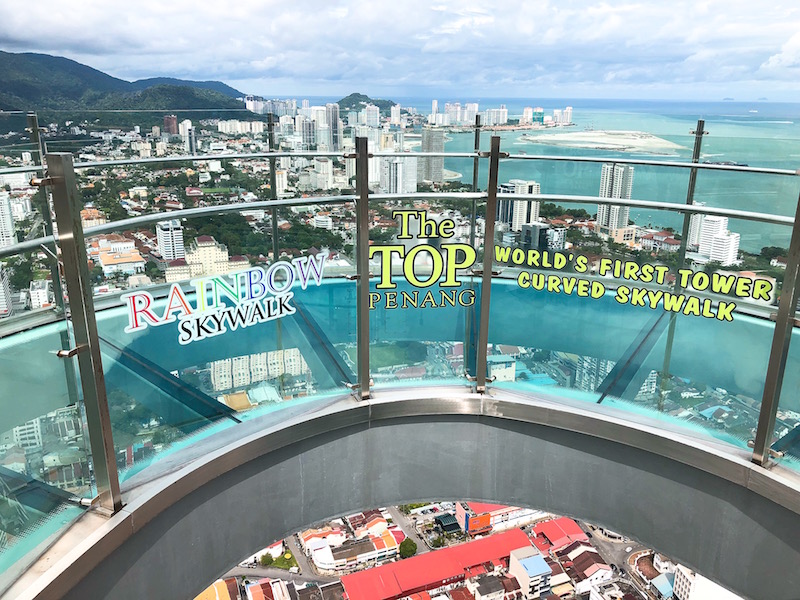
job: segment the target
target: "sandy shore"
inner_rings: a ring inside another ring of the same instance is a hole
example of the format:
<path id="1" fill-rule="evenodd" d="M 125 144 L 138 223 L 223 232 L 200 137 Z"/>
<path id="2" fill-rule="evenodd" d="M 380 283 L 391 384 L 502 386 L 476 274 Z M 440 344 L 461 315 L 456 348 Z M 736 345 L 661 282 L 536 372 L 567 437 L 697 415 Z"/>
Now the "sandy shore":
<path id="1" fill-rule="evenodd" d="M 542 144 L 569 147 L 646 153 L 651 154 L 673 154 L 685 147 L 648 133 L 639 131 L 574 131 L 572 132 L 536 135 L 524 134 L 519 137 L 520 141 Z"/>

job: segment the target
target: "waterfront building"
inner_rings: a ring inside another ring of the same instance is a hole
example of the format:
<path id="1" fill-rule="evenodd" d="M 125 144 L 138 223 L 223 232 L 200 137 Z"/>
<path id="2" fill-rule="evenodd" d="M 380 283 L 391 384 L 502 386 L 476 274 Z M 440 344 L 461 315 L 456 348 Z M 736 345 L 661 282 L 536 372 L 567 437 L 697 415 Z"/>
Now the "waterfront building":
<path id="1" fill-rule="evenodd" d="M 538 182 L 531 180 L 512 179 L 507 183 L 499 184 L 498 189 L 497 220 L 508 225 L 512 231 L 520 232 L 523 226 L 537 223 L 539 219 L 540 202 L 536 201 L 516 200 L 507 200 L 502 198 L 501 194 L 541 194 L 541 187 Z"/>
<path id="2" fill-rule="evenodd" d="M 605 198 L 616 198 L 631 199 L 634 174 L 634 166 L 606 163 L 602 165 L 599 196 Z M 630 209 L 626 206 L 606 205 L 598 205 L 597 218 L 597 226 L 601 234 L 613 236 L 615 230 L 628 226 Z"/>
<path id="3" fill-rule="evenodd" d="M 522 116 L 520 120 L 520 125 L 529 125 L 533 123 L 533 107 L 525 107 L 523 110 Z"/>
<path id="4" fill-rule="evenodd" d="M 701 230 L 705 215 L 699 213 L 690 215 L 689 230 L 687 240 L 687 248 L 697 249 L 699 247 Z M 705 203 L 699 202 L 695 202 L 695 206 L 705 206 Z"/>
<path id="5" fill-rule="evenodd" d="M 508 122 L 508 111 L 505 105 L 501 105 L 499 108 L 487 109 L 484 113 L 484 123 L 486 126 L 503 125 Z"/>
<path id="6" fill-rule="evenodd" d="M 700 227 L 699 254 L 712 262 L 719 262 L 723 266 L 729 266 L 738 262 L 738 252 L 740 240 L 740 234 L 728 231 L 728 218 L 710 215 L 703 219 Z"/>

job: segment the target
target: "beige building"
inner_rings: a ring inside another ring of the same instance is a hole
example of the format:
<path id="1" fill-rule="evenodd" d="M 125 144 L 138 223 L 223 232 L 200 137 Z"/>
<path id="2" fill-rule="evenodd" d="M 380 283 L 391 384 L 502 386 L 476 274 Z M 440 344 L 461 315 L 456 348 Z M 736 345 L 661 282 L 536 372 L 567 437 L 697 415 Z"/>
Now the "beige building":
<path id="1" fill-rule="evenodd" d="M 165 272 L 166 282 L 170 283 L 199 277 L 225 274 L 249 268 L 249 261 L 243 256 L 229 257 L 227 248 L 210 236 L 200 236 L 191 243 L 190 247 L 185 250 L 185 257 L 170 262 Z"/>

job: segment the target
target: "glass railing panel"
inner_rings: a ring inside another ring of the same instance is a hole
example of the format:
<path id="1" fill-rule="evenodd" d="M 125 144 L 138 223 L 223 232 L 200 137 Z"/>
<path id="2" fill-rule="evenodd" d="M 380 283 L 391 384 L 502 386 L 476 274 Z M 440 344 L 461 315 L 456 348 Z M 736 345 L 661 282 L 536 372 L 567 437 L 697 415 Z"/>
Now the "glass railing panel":
<path id="1" fill-rule="evenodd" d="M 92 473 L 90 448 L 85 426 L 85 417 L 74 358 L 56 356 L 58 351 L 73 347 L 69 326 L 58 306 L 59 279 L 52 280 L 54 259 L 42 251 L 4 259 L 0 264 L 0 301 L 5 302 L 13 314 L 0 319 L 0 396 L 3 400 L 0 422 L 0 590 L 10 583 L 51 541 L 85 511 L 79 502 L 96 494 Z"/>
<path id="2" fill-rule="evenodd" d="M 789 350 L 772 440 L 772 449 L 779 453 L 773 457 L 779 464 L 800 472 L 800 329 L 795 325 L 792 329 Z M 793 317 L 797 317 L 796 310 Z"/>
<path id="3" fill-rule="evenodd" d="M 471 271 L 481 266 L 485 209 L 485 201 L 460 198 L 438 198 L 434 196 L 422 200 L 372 201 L 370 237 L 373 256 L 369 269 L 373 276 L 370 285 L 370 372 L 376 386 L 393 385 L 412 385 L 431 382 L 467 384 L 464 374 L 469 370 L 470 350 L 477 335 L 476 305 L 478 301 L 477 282 Z M 472 214 L 477 218 L 473 238 Z"/>
<path id="4" fill-rule="evenodd" d="M 495 377 L 495 385 L 553 396 L 572 398 L 620 409 L 632 417 L 657 419 L 743 447 L 752 436 L 757 422 L 774 325 L 770 319 L 783 279 L 766 263 L 747 258 L 723 267 L 719 262 L 693 261 L 690 254 L 684 266 L 679 264 L 679 252 L 667 245 L 643 246 L 644 239 L 637 237 L 619 242 L 570 222 L 541 222 L 517 232 L 500 233 L 495 237 L 495 270 L 501 274 L 493 281 L 488 360 L 490 377 Z M 750 222 L 766 237 L 781 226 Z"/>
<path id="5" fill-rule="evenodd" d="M 345 237 L 353 223 L 352 203 L 279 209 L 278 261 L 273 261 L 271 210 L 257 208 L 181 220 L 171 219 L 111 234 L 87 238 L 97 280 L 95 303 L 118 460 L 123 481 L 178 448 L 238 423 L 292 404 L 349 390 L 345 386 L 356 381 L 350 355 L 355 343 L 355 280 L 344 279 L 355 272 L 352 238 Z M 325 223 L 314 217 L 327 216 Z"/>

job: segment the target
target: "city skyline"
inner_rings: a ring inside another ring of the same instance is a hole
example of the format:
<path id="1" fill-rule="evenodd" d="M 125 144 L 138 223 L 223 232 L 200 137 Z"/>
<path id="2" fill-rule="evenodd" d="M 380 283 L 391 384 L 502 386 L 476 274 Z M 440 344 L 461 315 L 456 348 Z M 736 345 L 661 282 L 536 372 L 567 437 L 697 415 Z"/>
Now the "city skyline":
<path id="1" fill-rule="evenodd" d="M 66 12 L 47 0 L 35 14 L 0 6 L 0 49 L 15 52 L 39 52 L 62 55 L 127 80 L 161 76 L 222 80 L 244 92 L 268 96 L 342 94 L 368 86 L 374 95 L 425 96 L 459 93 L 474 96 L 509 96 L 720 100 L 729 97 L 749 102 L 763 98 L 775 101 L 792 101 L 800 88 L 800 9 L 788 2 L 772 3 L 754 12 L 750 3 L 733 2 L 613 4 L 591 1 L 560 3 L 503 3 L 492 10 L 445 2 L 434 5 L 414 1 L 384 6 L 365 6 L 344 2 L 307 7 L 288 7 L 274 3 L 242 2 L 236 8 L 179 2 L 167 6 L 146 2 L 131 10 L 119 5 L 75 5 Z"/>

